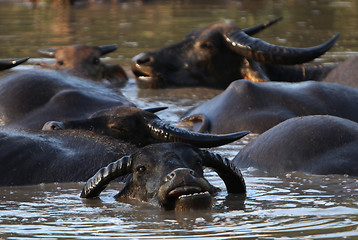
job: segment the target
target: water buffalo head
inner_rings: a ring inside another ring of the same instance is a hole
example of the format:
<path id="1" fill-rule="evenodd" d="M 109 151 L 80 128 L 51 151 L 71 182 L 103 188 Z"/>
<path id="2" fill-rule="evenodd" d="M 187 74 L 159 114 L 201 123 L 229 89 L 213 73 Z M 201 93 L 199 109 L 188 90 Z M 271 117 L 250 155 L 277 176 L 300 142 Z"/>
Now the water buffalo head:
<path id="1" fill-rule="evenodd" d="M 0 60 L 0 71 L 3 70 L 5 70 L 16 66 L 27 61 L 30 58 L 21 58 L 19 59 L 14 59 Z"/>
<path id="2" fill-rule="evenodd" d="M 221 135 L 204 134 L 192 132 L 173 126 L 163 121 L 152 112 L 163 109 L 161 108 L 147 109 L 147 111 L 132 107 L 122 106 L 117 108 L 103 110 L 95 113 L 87 119 L 60 122 L 52 121 L 45 123 L 43 130 L 83 129 L 92 131 L 98 134 L 106 135 L 125 140 L 140 146 L 161 142 L 184 142 L 192 144 L 199 147 L 213 147 L 229 143 L 239 139 L 248 134 L 250 132 L 246 131 L 236 133 Z"/>
<path id="3" fill-rule="evenodd" d="M 142 88 L 158 88 L 174 86 L 207 86 L 221 88 L 227 87 L 232 81 L 243 78 L 257 82 L 262 81 L 275 80 L 284 81 L 287 75 L 278 77 L 276 72 L 272 80 L 271 76 L 265 68 L 272 65 L 287 65 L 300 64 L 312 60 L 325 53 L 334 43 L 337 39 L 339 35 L 337 35 L 327 42 L 315 47 L 307 48 L 302 48 L 284 47 L 270 44 L 262 40 L 250 36 L 280 20 L 276 19 L 266 23 L 242 30 L 236 26 L 226 23 L 214 23 L 195 30 L 186 36 L 182 42 L 154 51 L 140 54 L 134 57 L 132 61 L 132 72 L 136 77 L 138 86 Z M 304 73 L 295 81 L 300 81 L 305 74 Z"/>
<path id="4" fill-rule="evenodd" d="M 116 50 L 118 45 L 89 46 L 85 45 L 73 45 L 57 48 L 39 49 L 38 52 L 46 56 L 56 58 L 56 62 L 49 66 L 42 64 L 42 67 L 58 70 L 63 70 L 70 74 L 98 81 L 105 79 L 111 82 L 112 84 L 120 86 L 124 84 L 128 79 L 127 75 L 120 65 L 107 65 L 100 61 L 100 57 Z"/>
<path id="5" fill-rule="evenodd" d="M 93 177 L 88 180 L 83 189 L 81 195 L 82 198 L 88 198 L 97 197 L 103 191 L 110 181 L 128 174 L 132 174 L 125 186 L 115 197 L 119 200 L 127 201 L 132 200 L 148 203 L 159 206 L 167 210 L 173 210 L 180 211 L 194 209 L 203 209 L 211 208 L 213 201 L 213 195 L 217 192 L 217 188 L 212 185 L 204 178 L 203 171 L 203 167 L 207 167 L 213 169 L 223 180 L 229 193 L 241 194 L 246 192 L 245 182 L 239 169 L 233 166 L 229 160 L 206 150 L 202 150 L 187 144 L 179 143 L 160 143 L 147 146 L 139 150 L 130 156 L 126 156 L 117 161 L 112 163 L 98 171 Z"/>

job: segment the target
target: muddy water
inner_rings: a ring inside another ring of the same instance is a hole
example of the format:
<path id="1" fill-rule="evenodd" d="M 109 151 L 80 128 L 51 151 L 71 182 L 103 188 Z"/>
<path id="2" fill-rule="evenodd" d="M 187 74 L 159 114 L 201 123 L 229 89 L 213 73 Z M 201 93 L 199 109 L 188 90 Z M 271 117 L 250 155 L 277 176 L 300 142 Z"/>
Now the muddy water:
<path id="1" fill-rule="evenodd" d="M 112 197 L 121 186 L 118 182 L 111 184 L 98 200 L 83 200 L 78 197 L 84 183 L 61 183 L 16 187 L 0 187 L 0 239 L 29 239 L 34 238 L 57 239 L 73 239 L 184 238 L 216 238 L 309 239 L 358 238 L 358 178 L 338 175 L 321 176 L 292 173 L 276 176 L 271 176 L 254 169 L 243 169 L 248 191 L 246 199 L 227 194 L 223 183 L 213 172 L 206 172 L 207 178 L 215 185 L 223 189 L 216 197 L 216 201 L 212 210 L 177 214 L 150 207 L 117 202 Z M 120 49 L 108 55 L 103 61 L 122 64 L 130 75 L 130 59 L 140 52 L 155 49 L 179 41 L 193 29 L 214 21 L 230 21 L 242 27 L 248 27 L 278 16 L 285 17 L 280 23 L 257 35 L 270 43 L 301 47 L 315 45 L 327 40 L 337 32 L 341 32 L 341 38 L 331 51 L 315 62 L 328 63 L 340 61 L 349 56 L 358 54 L 358 1 L 301 0 L 287 1 L 228 1 L 119 1 L 98 2 L 89 4 L 79 3 L 72 7 L 60 1 L 39 1 L 35 4 L 23 1 L 0 1 L 0 58 L 32 56 L 28 65 L 18 67 L 13 71 L 22 71 L 45 59 L 36 53 L 37 48 L 52 47 L 80 43 L 99 45 L 118 43 Z M 122 89 L 126 96 L 141 107 L 156 106 L 169 106 L 168 110 L 159 113 L 160 117 L 174 123 L 185 110 L 220 93 L 220 91 L 201 88 L 158 90 L 138 90 L 133 79 Z M 231 158 L 255 136 L 249 136 L 241 141 L 211 150 Z"/>

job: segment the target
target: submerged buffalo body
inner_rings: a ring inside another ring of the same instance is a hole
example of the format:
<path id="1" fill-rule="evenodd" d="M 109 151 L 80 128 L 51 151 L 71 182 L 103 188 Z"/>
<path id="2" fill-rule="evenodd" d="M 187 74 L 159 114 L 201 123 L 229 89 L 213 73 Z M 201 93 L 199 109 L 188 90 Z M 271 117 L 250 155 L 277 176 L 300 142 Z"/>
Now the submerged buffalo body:
<path id="1" fill-rule="evenodd" d="M 254 167 L 266 171 L 270 174 L 280 174 L 291 171 L 298 171 L 315 174 L 346 174 L 358 177 L 358 123 L 349 120 L 332 116 L 315 115 L 290 119 L 278 125 L 262 134 L 242 149 L 233 161 L 235 165 L 243 168 L 250 167 Z"/>
<path id="2" fill-rule="evenodd" d="M 41 64 L 43 68 L 58 70 L 65 73 L 91 80 L 98 81 L 106 80 L 115 86 L 123 86 L 127 82 L 128 78 L 123 68 L 119 65 L 107 65 L 100 61 L 100 57 L 116 50 L 118 45 L 89 46 L 85 45 L 73 45 L 71 46 L 66 46 L 58 48 L 50 48 L 37 50 L 40 54 L 47 56 L 56 58 L 56 62 L 48 66 L 44 64 Z"/>
<path id="3" fill-rule="evenodd" d="M 234 193 L 241 194 L 246 192 L 245 182 L 239 169 L 232 165 L 228 159 L 223 158 L 219 155 L 184 144 L 180 143 L 172 143 L 170 144 L 156 144 L 147 146 L 130 155 L 123 158 L 99 170 L 84 186 L 81 196 L 86 198 L 98 196 L 111 181 L 128 174 L 132 174 L 130 179 L 122 190 L 116 196 L 117 199 L 123 201 L 136 201 L 149 203 L 153 205 L 159 206 L 167 210 L 172 210 L 204 209 L 212 207 L 212 197 L 218 190 L 204 178 L 203 171 L 203 167 L 208 167 L 214 169 L 223 180 L 227 188 L 228 193 Z"/>
<path id="4" fill-rule="evenodd" d="M 325 82 L 330 82 L 343 84 L 345 85 L 354 87 L 358 87 L 358 56 L 357 56 L 349 58 L 342 63 L 340 64 L 327 75 L 323 80 Z"/>
<path id="5" fill-rule="evenodd" d="M 63 182 L 72 182 L 85 181 L 95 173 L 99 168 L 103 167 L 127 154 L 136 150 L 138 148 L 133 144 L 128 143 L 106 136 L 102 136 L 87 131 L 83 131 L 41 132 L 28 132 L 11 128 L 0 128 L 0 161 L 2 172 L 0 179 L 0 186 L 29 185 L 42 183 Z"/>
<path id="6" fill-rule="evenodd" d="M 105 111 L 101 111 L 86 119 L 62 122 L 56 122 L 52 121 L 45 124 L 44 131 L 28 131 L 5 127 L 0 128 L 0 164 L 3 171 L 0 177 L 0 185 L 21 185 L 54 182 L 85 181 L 100 168 L 136 150 L 140 147 L 149 144 L 161 142 L 185 142 L 200 147 L 207 147 L 223 145 L 243 137 L 247 132 L 220 136 L 194 133 L 164 123 L 153 113 L 132 107 L 119 107 Z"/>
<path id="7" fill-rule="evenodd" d="M 127 106 L 134 106 L 134 104 L 128 101 L 123 95 L 119 89 L 112 88 L 103 84 L 90 81 L 53 70 L 45 70 L 35 70 L 23 71 L 5 76 L 0 82 L 0 124 L 32 129 L 41 129 L 45 122 L 52 120 L 56 120 L 60 121 L 86 118 L 95 112 L 104 109 L 122 105 Z"/>
<path id="8" fill-rule="evenodd" d="M 198 132 L 227 133 L 238 131 L 243 129 L 248 130 L 254 133 L 261 133 L 285 120 L 298 116 L 324 114 L 337 116 L 349 119 L 358 122 L 358 89 L 338 84 L 309 81 L 298 83 L 284 83 L 274 82 L 256 83 L 246 80 L 237 80 L 230 85 L 225 91 L 212 99 L 200 105 L 189 110 L 183 117 L 181 121 L 188 124 L 193 125 L 193 129 Z"/>
<path id="9" fill-rule="evenodd" d="M 207 86 L 219 88 L 226 88 L 232 81 L 243 78 L 256 82 L 273 80 L 294 82 L 299 81 L 321 79 L 333 68 L 329 67 L 301 66 L 283 66 L 306 63 L 323 54 L 332 47 L 339 35 L 337 35 L 327 42 L 315 47 L 305 48 L 297 48 L 276 46 L 250 36 L 278 21 L 277 19 L 266 23 L 242 30 L 235 26 L 227 23 L 214 23 L 195 30 L 191 33 L 181 42 L 152 52 L 142 53 L 133 58 L 132 71 L 136 77 L 138 86 L 144 88 L 158 88 L 174 86 Z"/>

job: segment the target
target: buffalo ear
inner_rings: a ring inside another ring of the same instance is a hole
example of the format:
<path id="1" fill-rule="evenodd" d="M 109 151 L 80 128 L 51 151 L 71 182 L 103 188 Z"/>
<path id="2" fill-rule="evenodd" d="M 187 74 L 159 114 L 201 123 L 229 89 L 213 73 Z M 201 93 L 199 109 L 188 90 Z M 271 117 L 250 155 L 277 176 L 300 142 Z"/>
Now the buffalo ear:
<path id="1" fill-rule="evenodd" d="M 203 114 L 196 114 L 188 116 L 187 116 L 180 119 L 180 123 L 186 124 L 187 125 L 191 127 L 192 131 L 198 132 L 201 133 L 207 133 L 211 131 L 211 126 L 210 119 L 208 118 Z"/>
<path id="2" fill-rule="evenodd" d="M 38 52 L 39 53 L 45 56 L 50 57 L 55 57 L 55 54 L 57 50 L 56 48 L 48 48 L 44 49 L 39 49 Z"/>
<path id="3" fill-rule="evenodd" d="M 206 150 L 201 150 L 200 154 L 203 160 L 202 163 L 203 165 L 212 169 L 221 177 L 225 184 L 227 189 L 227 193 L 232 193 L 239 194 L 246 193 L 246 185 L 243 177 L 241 173 L 240 169 L 235 166 L 232 161 L 219 155 Z"/>
<path id="4" fill-rule="evenodd" d="M 128 80 L 128 76 L 127 75 L 121 66 L 117 65 L 104 65 L 103 73 L 102 77 L 110 82 L 110 83 L 116 87 L 123 87 Z"/>
<path id="5" fill-rule="evenodd" d="M 91 178 L 87 181 L 81 193 L 80 198 L 90 198 L 97 197 L 106 187 L 111 181 L 117 178 L 128 174 L 132 172 L 132 160 L 131 156 L 125 156 L 120 159 L 112 163 L 107 166 L 102 168 Z"/>

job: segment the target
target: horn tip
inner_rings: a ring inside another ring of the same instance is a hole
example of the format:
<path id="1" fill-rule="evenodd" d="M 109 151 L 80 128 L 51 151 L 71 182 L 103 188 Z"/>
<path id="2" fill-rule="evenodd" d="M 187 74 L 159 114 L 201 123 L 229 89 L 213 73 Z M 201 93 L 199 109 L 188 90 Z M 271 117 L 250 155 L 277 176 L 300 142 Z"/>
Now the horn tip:
<path id="1" fill-rule="evenodd" d="M 251 133 L 251 131 L 241 131 L 243 132 L 238 132 L 230 134 L 231 135 L 235 138 L 239 139 Z"/>
<path id="2" fill-rule="evenodd" d="M 46 56 L 53 57 L 55 56 L 56 49 L 52 48 L 45 48 L 43 49 L 38 49 L 37 51 L 38 53 Z"/>
<path id="3" fill-rule="evenodd" d="M 13 60 L 12 62 L 14 65 L 18 65 L 25 62 L 31 58 L 29 57 L 24 57 L 26 58 L 21 58 Z"/>

